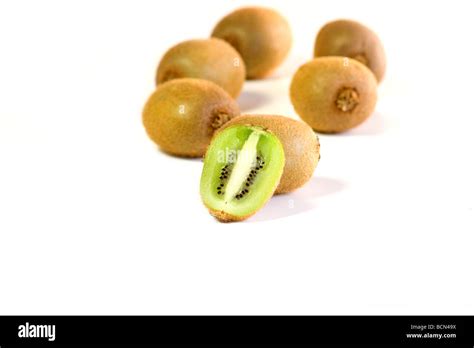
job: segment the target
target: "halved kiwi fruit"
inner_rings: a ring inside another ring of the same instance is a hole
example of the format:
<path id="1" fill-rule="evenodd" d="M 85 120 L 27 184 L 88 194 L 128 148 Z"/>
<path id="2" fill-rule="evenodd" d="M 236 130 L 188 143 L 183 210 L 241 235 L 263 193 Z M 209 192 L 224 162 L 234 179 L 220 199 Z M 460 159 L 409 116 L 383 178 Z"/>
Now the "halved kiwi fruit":
<path id="1" fill-rule="evenodd" d="M 224 41 L 216 38 L 192 40 L 184 41 L 174 46 L 168 50 L 162 58 L 157 69 L 156 80 L 157 85 L 170 80 L 178 78 L 199 78 L 209 80 L 215 83 L 227 91 L 234 98 L 238 96 L 245 80 L 245 65 L 240 55 L 231 45 Z"/>
<path id="2" fill-rule="evenodd" d="M 285 154 L 285 167 L 279 184 L 275 192 L 277 194 L 290 192 L 302 186 L 310 180 L 319 161 L 320 157 L 320 145 L 318 137 L 311 128 L 306 123 L 283 116 L 273 115 L 242 115 L 234 118 L 223 126 L 220 132 L 227 128 L 237 125 L 242 125 L 257 126 L 270 131 L 277 136 L 283 146 Z"/>
<path id="3" fill-rule="evenodd" d="M 345 57 L 322 57 L 316 58 L 300 67 L 293 77 L 290 88 L 290 95 L 292 103 L 298 115 L 316 131 L 324 133 L 334 133 L 346 131 L 358 125 L 368 118 L 374 111 L 377 99 L 377 82 L 373 73 L 363 64 L 355 60 Z"/>
<path id="4" fill-rule="evenodd" d="M 203 202 L 213 216 L 223 222 L 243 220 L 257 212 L 270 199 L 279 183 L 285 163 L 285 156 L 283 146 L 275 135 L 268 131 L 258 127 L 236 125 L 219 132 L 213 139 L 206 153 L 200 184 L 200 191 Z"/>
<path id="5" fill-rule="evenodd" d="M 379 38 L 372 30 L 358 22 L 350 20 L 337 20 L 328 23 L 322 27 L 317 36 L 315 41 L 314 52 L 314 57 L 329 56 L 342 56 L 356 59 L 368 67 L 375 75 L 379 83 L 383 78 L 386 67 L 386 58 L 383 46 Z"/>
<path id="6" fill-rule="evenodd" d="M 231 44 L 241 55 L 245 63 L 247 76 L 248 79 L 256 79 L 265 77 L 283 62 L 290 50 L 292 42 L 292 37 L 290 27 L 288 23 L 284 17 L 273 9 L 258 7 L 246 7 L 237 10 L 229 14 L 219 21 L 213 31 L 211 36 L 223 39 Z"/>
<path id="7" fill-rule="evenodd" d="M 170 81 L 158 86 L 155 92 L 149 98 L 144 108 L 142 117 L 144 126 L 150 138 L 164 151 L 173 155 L 187 157 L 203 157 L 215 131 L 232 118 L 238 115 L 240 111 L 236 101 L 224 90 L 212 82 L 200 79 L 183 78 Z"/>

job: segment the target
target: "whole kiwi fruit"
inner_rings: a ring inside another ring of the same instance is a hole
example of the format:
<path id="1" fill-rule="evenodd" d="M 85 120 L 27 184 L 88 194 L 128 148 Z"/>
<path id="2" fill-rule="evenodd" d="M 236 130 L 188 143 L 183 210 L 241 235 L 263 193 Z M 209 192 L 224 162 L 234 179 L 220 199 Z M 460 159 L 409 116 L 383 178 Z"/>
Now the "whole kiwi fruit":
<path id="1" fill-rule="evenodd" d="M 204 155 L 215 130 L 240 113 L 237 103 L 229 94 L 220 87 L 212 82 L 200 79 L 184 78 L 170 81 L 158 86 L 154 93 L 150 96 L 143 110 L 142 118 L 145 129 L 150 138 L 164 151 L 173 155 L 185 157 L 200 157 Z"/>
<path id="2" fill-rule="evenodd" d="M 382 81 L 386 67 L 386 58 L 383 46 L 380 39 L 372 30 L 358 22 L 350 20 L 337 20 L 328 23 L 320 29 L 315 41 L 314 50 L 314 57 L 331 56 L 342 56 L 356 59 L 368 67 L 375 75 L 378 81 Z"/>
<path id="3" fill-rule="evenodd" d="M 226 42 L 222 40 L 214 38 L 208 39 L 199 39 L 184 41 L 174 46 L 167 51 L 162 58 L 157 69 L 156 80 L 157 85 L 170 80 L 184 77 L 205 79 L 214 82 L 228 92 L 234 98 L 238 96 L 243 86 L 245 79 L 245 65 L 239 53 L 230 45 Z"/>
<path id="4" fill-rule="evenodd" d="M 368 118 L 373 113 L 377 99 L 377 82 L 373 73 L 363 64 L 355 60 L 345 57 L 321 57 L 316 58 L 300 67 L 293 77 L 290 88 L 291 101 L 297 114 L 316 131 L 323 133 L 336 133 L 348 130 L 358 125 Z"/>
<path id="5" fill-rule="evenodd" d="M 319 161 L 320 157 L 320 145 L 318 137 L 311 128 L 306 123 L 283 116 L 273 115 L 242 115 L 234 118 L 223 126 L 222 130 L 235 125 L 240 125 L 257 126 L 269 131 L 277 136 L 283 146 L 285 154 L 285 167 L 279 184 L 275 192 L 277 194 L 290 192 L 302 186 L 310 180 Z"/>
<path id="6" fill-rule="evenodd" d="M 218 22 L 213 31 L 211 36 L 223 39 L 231 44 L 241 55 L 245 63 L 247 79 L 257 79 L 265 77 L 269 74 L 283 62 L 290 50 L 292 43 L 292 37 L 290 27 L 288 23 L 284 17 L 273 9 L 258 7 L 245 7 L 234 11 L 226 16 Z"/>
<path id="7" fill-rule="evenodd" d="M 277 136 L 262 128 L 243 125 L 234 125 L 216 134 L 207 151 L 204 162 L 200 185 L 200 191 L 203 202 L 211 214 L 221 221 L 226 222 L 244 220 L 258 211 L 272 196 L 281 178 L 285 162 L 285 154 L 282 145 Z"/>

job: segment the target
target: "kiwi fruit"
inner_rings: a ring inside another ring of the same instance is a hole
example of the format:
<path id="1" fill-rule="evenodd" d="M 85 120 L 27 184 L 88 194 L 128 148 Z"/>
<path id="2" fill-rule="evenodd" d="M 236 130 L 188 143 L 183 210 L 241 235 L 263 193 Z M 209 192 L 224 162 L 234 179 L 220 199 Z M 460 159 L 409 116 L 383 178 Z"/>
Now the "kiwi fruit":
<path id="1" fill-rule="evenodd" d="M 157 69 L 156 80 L 157 85 L 170 80 L 178 78 L 199 78 L 209 80 L 215 83 L 224 89 L 234 98 L 238 96 L 243 86 L 245 79 L 245 66 L 240 55 L 233 47 L 223 40 L 212 38 L 211 39 L 193 40 L 184 41 L 174 46 L 168 50 L 162 58 Z"/>
<path id="2" fill-rule="evenodd" d="M 150 96 L 143 110 L 142 118 L 145 129 L 151 139 L 164 151 L 173 155 L 187 157 L 203 157 L 215 130 L 240 113 L 237 103 L 229 94 L 220 87 L 212 82 L 200 79 L 183 78 L 170 81 L 158 86 L 154 93 Z"/>
<path id="3" fill-rule="evenodd" d="M 219 21 L 212 32 L 211 36 L 223 39 L 231 44 L 241 55 L 245 63 L 246 69 L 247 79 L 257 79 L 265 77 L 283 62 L 290 50 L 292 43 L 292 37 L 290 27 L 285 18 L 273 9 L 258 7 L 243 7 L 229 14 Z"/>
<path id="4" fill-rule="evenodd" d="M 314 48 L 314 57 L 331 56 L 342 56 L 356 59 L 368 67 L 375 75 L 378 81 L 382 81 L 386 67 L 386 58 L 383 46 L 377 35 L 371 30 L 365 26 L 355 21 L 347 20 L 337 20 L 328 23 L 321 28 L 316 38 Z"/>
<path id="5" fill-rule="evenodd" d="M 283 146 L 285 154 L 285 167 L 279 184 L 275 192 L 277 194 L 290 192 L 302 186 L 310 180 L 319 161 L 320 157 L 320 145 L 318 137 L 306 123 L 283 116 L 273 115 L 242 115 L 234 118 L 223 126 L 220 132 L 229 127 L 236 125 L 242 125 L 257 126 L 269 131 L 278 137 Z"/>
<path id="6" fill-rule="evenodd" d="M 242 125 L 235 125 L 217 133 L 213 139 L 206 153 L 200 184 L 200 191 L 203 202 L 213 216 L 222 222 L 239 221 L 244 220 L 258 211 L 272 196 L 281 178 L 285 162 L 285 156 L 283 147 L 277 136 L 262 128 Z"/>
<path id="7" fill-rule="evenodd" d="M 348 130 L 358 125 L 368 118 L 373 113 L 377 99 L 377 82 L 374 75 L 366 66 L 356 60 L 345 57 L 322 57 L 316 58 L 300 67 L 293 77 L 290 88 L 290 95 L 293 106 L 298 115 L 315 130 L 322 133 L 336 133 Z"/>

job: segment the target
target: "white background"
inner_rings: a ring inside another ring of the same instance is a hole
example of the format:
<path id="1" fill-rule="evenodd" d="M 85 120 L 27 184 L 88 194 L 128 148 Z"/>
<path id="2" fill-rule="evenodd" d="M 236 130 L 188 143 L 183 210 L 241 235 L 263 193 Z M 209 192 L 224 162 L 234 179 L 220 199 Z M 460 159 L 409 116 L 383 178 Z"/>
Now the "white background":
<path id="1" fill-rule="evenodd" d="M 474 121 L 472 11 L 469 1 L 170 1 L 4 1 L 0 1 L 0 314 L 474 314 L 474 238 L 473 135 Z M 286 63 L 268 80 L 247 83 L 239 101 L 244 112 L 275 113 L 297 118 L 288 99 L 289 79 L 298 66 L 311 58 L 316 31 L 329 20 L 344 18 L 358 19 L 380 34 L 388 56 L 388 74 L 379 89 L 379 100 L 375 114 L 365 124 L 341 136 L 321 136 L 322 159 L 311 181 L 295 193 L 273 198 L 257 215 L 243 223 L 221 224 L 213 219 L 201 203 L 198 190 L 202 161 L 173 158 L 160 153 L 147 137 L 141 123 L 141 109 L 154 87 L 155 68 L 166 49 L 182 40 L 208 37 L 217 20 L 242 4 L 261 4 L 275 8 L 287 17 L 293 29 L 294 47 Z"/>

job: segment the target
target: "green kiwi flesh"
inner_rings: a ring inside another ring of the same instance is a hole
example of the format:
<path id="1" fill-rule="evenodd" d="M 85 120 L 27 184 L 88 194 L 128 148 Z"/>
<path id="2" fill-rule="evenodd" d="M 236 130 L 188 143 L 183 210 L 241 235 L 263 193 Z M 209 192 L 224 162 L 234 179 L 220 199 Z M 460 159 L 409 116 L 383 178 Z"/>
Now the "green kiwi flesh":
<path id="1" fill-rule="evenodd" d="M 285 163 L 285 157 L 282 145 L 276 136 L 262 128 L 238 125 L 226 129 L 218 133 L 212 141 L 205 156 L 200 185 L 200 191 L 203 202 L 213 216 L 222 222 L 243 220 L 257 212 L 272 196 L 280 181 Z"/>

